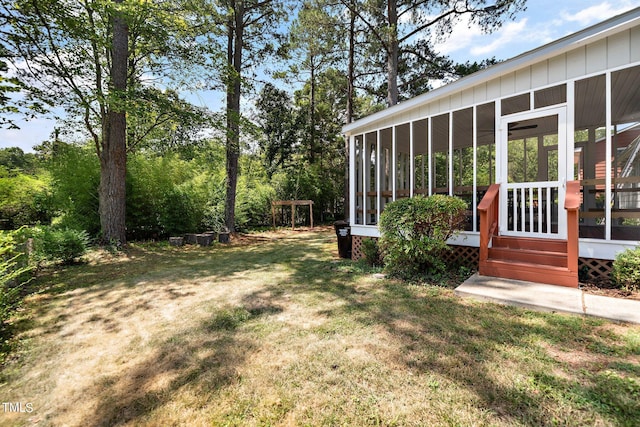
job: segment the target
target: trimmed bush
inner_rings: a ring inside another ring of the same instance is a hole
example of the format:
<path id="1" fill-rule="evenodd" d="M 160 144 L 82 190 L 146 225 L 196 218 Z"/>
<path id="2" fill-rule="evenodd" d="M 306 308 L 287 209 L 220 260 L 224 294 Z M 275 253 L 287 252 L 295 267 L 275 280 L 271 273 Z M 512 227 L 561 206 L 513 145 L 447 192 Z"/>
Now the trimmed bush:
<path id="1" fill-rule="evenodd" d="M 44 227 L 41 232 L 36 234 L 34 241 L 36 254 L 40 258 L 51 262 L 72 263 L 87 252 L 89 241 L 88 234 L 84 231 L 80 231 L 72 229 L 54 229 L 50 227 Z"/>
<path id="2" fill-rule="evenodd" d="M 375 267 L 376 266 L 382 266 L 383 262 L 382 258 L 378 244 L 377 239 L 371 238 L 366 238 L 362 240 L 362 244 L 361 248 L 364 255 L 364 258 L 368 265 Z"/>
<path id="3" fill-rule="evenodd" d="M 628 249 L 618 254 L 614 261 L 611 275 L 613 282 L 622 288 L 631 291 L 640 291 L 640 248 L 633 249 Z"/>
<path id="4" fill-rule="evenodd" d="M 441 258 L 442 252 L 450 250 L 446 243 L 462 226 L 465 220 L 466 203 L 461 198 L 441 195 L 434 195 L 429 197 L 417 196 L 412 198 L 400 199 L 386 205 L 380 217 L 381 238 L 379 244 L 384 259 L 385 269 L 389 274 L 405 279 L 410 279 L 426 272 L 443 271 L 447 268 Z"/>

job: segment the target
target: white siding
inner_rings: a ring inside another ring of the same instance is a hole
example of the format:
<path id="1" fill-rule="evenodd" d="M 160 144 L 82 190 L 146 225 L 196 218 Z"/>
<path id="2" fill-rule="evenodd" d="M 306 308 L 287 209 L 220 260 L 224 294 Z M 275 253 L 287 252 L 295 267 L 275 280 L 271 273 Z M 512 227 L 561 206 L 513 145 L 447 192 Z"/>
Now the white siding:
<path id="1" fill-rule="evenodd" d="M 586 72 L 586 47 L 581 47 L 570 52 L 566 54 L 567 68 L 567 77 L 569 79 L 583 76 Z"/>
<path id="2" fill-rule="evenodd" d="M 607 57 L 608 61 L 607 66 L 611 68 L 617 67 L 629 63 L 630 59 L 630 38 L 629 40 L 630 33 L 628 30 L 613 36 L 608 39 Z"/>
<path id="3" fill-rule="evenodd" d="M 474 102 L 474 93 L 473 89 L 469 89 L 464 91 L 461 93 L 461 105 L 465 106 L 472 105 Z"/>
<path id="4" fill-rule="evenodd" d="M 443 111 L 447 111 L 449 110 L 451 105 L 450 98 L 448 97 L 440 100 L 439 104 L 439 108 L 435 111 L 437 111 L 436 115 L 437 114 Z"/>
<path id="5" fill-rule="evenodd" d="M 531 67 L 527 67 L 521 70 L 520 70 L 515 73 L 515 91 L 519 93 L 527 91 L 531 89 Z"/>
<path id="6" fill-rule="evenodd" d="M 474 101 L 477 103 L 482 103 L 487 101 L 487 86 L 485 83 L 481 83 L 483 84 L 478 85 L 473 88 L 474 97 Z"/>
<path id="7" fill-rule="evenodd" d="M 449 105 L 450 109 L 459 109 L 463 106 L 461 93 L 455 93 L 457 94 L 453 94 L 450 98 L 450 103 Z"/>
<path id="8" fill-rule="evenodd" d="M 586 73 L 588 74 L 603 71 L 607 68 L 607 39 L 599 41 L 592 44 L 586 46 L 586 51 L 587 55 L 586 60 Z"/>
<path id="9" fill-rule="evenodd" d="M 486 88 L 487 98 L 487 99 L 491 100 L 492 99 L 498 99 L 500 96 L 500 80 L 498 79 L 494 79 L 494 80 L 487 82 Z"/>
<path id="10" fill-rule="evenodd" d="M 630 30 L 630 60 L 634 62 L 636 61 L 640 61 L 640 27 L 637 27 Z"/>
<path id="11" fill-rule="evenodd" d="M 500 78 L 500 94 L 502 97 L 507 96 L 514 94 L 516 90 L 515 81 L 515 73 L 511 73 Z"/>
<path id="12" fill-rule="evenodd" d="M 542 61 L 542 62 L 535 64 L 531 67 L 532 77 L 531 85 L 533 89 L 534 88 L 548 85 L 548 66 L 547 61 Z"/>
<path id="13" fill-rule="evenodd" d="M 566 55 L 561 55 L 555 58 L 551 58 L 548 62 L 548 74 L 549 84 L 561 82 L 565 81 L 567 74 Z"/>

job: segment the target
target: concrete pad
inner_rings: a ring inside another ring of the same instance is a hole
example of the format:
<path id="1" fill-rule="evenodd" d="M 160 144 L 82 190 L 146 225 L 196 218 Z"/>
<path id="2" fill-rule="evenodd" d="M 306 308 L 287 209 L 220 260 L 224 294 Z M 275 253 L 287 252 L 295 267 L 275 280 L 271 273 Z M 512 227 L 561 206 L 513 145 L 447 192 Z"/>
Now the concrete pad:
<path id="1" fill-rule="evenodd" d="M 585 314 L 615 320 L 640 324 L 640 301 L 609 297 L 584 293 L 584 298 Z"/>
<path id="2" fill-rule="evenodd" d="M 571 313 L 605 318 L 613 320 L 636 323 L 640 323 L 640 301 L 622 299 L 588 294 L 579 289 L 522 281 L 484 276 L 476 274 L 455 289 L 455 294 L 464 297 L 510 305 L 520 306 L 536 310 Z"/>

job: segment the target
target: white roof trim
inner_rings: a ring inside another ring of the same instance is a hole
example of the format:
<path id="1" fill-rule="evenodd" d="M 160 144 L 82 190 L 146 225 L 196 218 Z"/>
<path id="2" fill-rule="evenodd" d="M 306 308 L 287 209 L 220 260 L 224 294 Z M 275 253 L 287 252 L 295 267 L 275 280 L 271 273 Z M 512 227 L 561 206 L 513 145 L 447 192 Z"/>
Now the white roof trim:
<path id="1" fill-rule="evenodd" d="M 347 135 L 354 134 L 359 129 L 381 120 L 387 119 L 417 107 L 451 95 L 482 83 L 542 61 L 596 41 L 600 40 L 638 25 L 640 21 L 640 7 L 630 11 L 530 51 L 460 79 L 437 89 L 430 91 L 346 125 L 342 128 L 342 132 Z"/>

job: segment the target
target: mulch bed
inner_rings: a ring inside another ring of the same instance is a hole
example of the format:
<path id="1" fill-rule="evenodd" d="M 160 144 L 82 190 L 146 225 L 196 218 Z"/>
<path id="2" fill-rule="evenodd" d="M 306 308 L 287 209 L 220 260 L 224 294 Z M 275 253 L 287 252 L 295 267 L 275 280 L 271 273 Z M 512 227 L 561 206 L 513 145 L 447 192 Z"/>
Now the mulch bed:
<path id="1" fill-rule="evenodd" d="M 636 300 L 640 300 L 640 292 L 636 291 L 636 292 L 620 289 L 616 287 L 608 280 L 602 280 L 597 282 L 583 283 L 581 282 L 579 285 L 581 289 L 588 293 L 596 295 L 619 298 Z"/>

